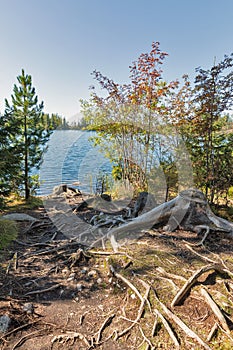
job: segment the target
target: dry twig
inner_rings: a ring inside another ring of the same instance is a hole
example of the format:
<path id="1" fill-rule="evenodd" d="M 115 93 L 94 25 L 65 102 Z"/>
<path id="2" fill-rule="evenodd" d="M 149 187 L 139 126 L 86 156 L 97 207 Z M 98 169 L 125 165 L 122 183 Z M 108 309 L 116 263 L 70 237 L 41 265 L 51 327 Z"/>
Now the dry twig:
<path id="1" fill-rule="evenodd" d="M 32 291 L 26 293 L 25 296 L 36 294 L 39 294 L 51 291 L 61 286 L 59 285 L 61 284 L 56 284 L 48 288 L 40 290 L 36 290 Z"/>
<path id="2" fill-rule="evenodd" d="M 38 330 L 33 332 L 32 332 L 28 334 L 27 334 L 20 339 L 13 347 L 12 350 L 14 350 L 18 347 L 22 345 L 27 339 L 32 337 L 35 336 L 39 336 L 42 331 L 45 331 L 43 330 Z"/>
<path id="3" fill-rule="evenodd" d="M 185 246 L 193 253 L 198 256 L 202 259 L 211 263 L 216 264 L 216 261 L 213 260 L 209 258 L 204 256 L 197 252 L 191 247 L 190 246 L 190 245 L 186 243 Z"/>

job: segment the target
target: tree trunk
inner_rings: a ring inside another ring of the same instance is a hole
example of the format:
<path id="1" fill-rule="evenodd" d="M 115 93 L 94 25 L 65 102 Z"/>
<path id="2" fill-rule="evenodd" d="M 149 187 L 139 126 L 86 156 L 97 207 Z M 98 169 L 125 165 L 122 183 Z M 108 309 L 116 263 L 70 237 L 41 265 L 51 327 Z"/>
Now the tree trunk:
<path id="1" fill-rule="evenodd" d="M 27 126 L 27 117 L 25 114 L 24 119 L 24 155 L 24 175 L 25 193 L 25 198 L 26 200 L 29 199 L 30 194 L 28 174 L 28 143 Z"/>
<path id="2" fill-rule="evenodd" d="M 197 232 L 199 227 L 203 227 L 203 225 L 213 231 L 220 231 L 224 232 L 229 236 L 233 238 L 233 223 L 230 222 L 215 215 L 211 210 L 203 193 L 196 189 L 189 189 L 180 192 L 180 194 L 175 198 L 156 207 L 140 216 L 137 217 L 128 223 L 112 229 L 108 232 L 107 237 L 109 238 L 114 249 L 117 249 L 118 244 L 117 240 L 127 239 L 131 237 L 136 238 L 139 232 L 150 229 L 155 226 L 160 227 L 164 227 L 165 230 L 170 231 L 174 231 L 176 228 Z"/>

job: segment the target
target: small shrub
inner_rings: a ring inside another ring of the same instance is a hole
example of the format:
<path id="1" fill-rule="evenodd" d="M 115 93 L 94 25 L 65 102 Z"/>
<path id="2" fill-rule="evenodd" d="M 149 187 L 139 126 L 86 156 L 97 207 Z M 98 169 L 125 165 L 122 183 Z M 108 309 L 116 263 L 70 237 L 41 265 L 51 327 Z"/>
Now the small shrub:
<path id="1" fill-rule="evenodd" d="M 7 247 L 13 240 L 17 238 L 17 234 L 18 232 L 16 223 L 13 221 L 8 220 L 0 219 L 0 249 L 3 249 Z"/>

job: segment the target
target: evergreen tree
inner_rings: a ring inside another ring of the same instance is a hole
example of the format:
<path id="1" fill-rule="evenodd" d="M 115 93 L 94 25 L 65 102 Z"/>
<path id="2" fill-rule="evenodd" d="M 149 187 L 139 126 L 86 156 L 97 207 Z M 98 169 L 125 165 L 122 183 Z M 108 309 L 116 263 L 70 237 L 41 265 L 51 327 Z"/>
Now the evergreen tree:
<path id="1" fill-rule="evenodd" d="M 205 191 L 206 196 L 213 202 L 216 191 L 220 190 L 219 186 L 227 181 L 223 180 L 224 176 L 228 178 L 231 171 L 231 167 L 222 171 L 227 159 L 223 158 L 232 154 L 232 144 L 230 135 L 226 136 L 224 132 L 224 127 L 226 124 L 226 120 L 224 117 L 225 111 L 232 108 L 233 104 L 233 71 L 231 70 L 233 66 L 233 53 L 229 56 L 225 56 L 223 60 L 219 63 L 214 65 L 211 69 L 205 70 L 201 68 L 197 68 L 197 75 L 195 81 L 194 95 L 195 111 L 195 117 L 191 126 L 191 134 L 189 131 L 189 138 L 191 142 L 190 147 L 193 157 L 194 166 L 199 184 Z"/>
<path id="2" fill-rule="evenodd" d="M 25 199 L 29 199 L 32 177 L 31 172 L 33 168 L 39 169 L 42 159 L 43 154 L 46 148 L 46 144 L 51 133 L 45 129 L 43 121 L 43 102 L 39 104 L 35 89 L 32 85 L 32 77 L 28 75 L 22 69 L 22 74 L 17 77 L 19 85 L 14 84 L 13 93 L 11 96 L 12 104 L 5 100 L 6 107 L 5 114 L 10 115 L 7 125 L 5 122 L 5 128 L 8 124 L 9 131 L 8 136 L 10 145 L 18 156 L 17 159 L 17 184 L 23 188 L 25 195 Z"/>

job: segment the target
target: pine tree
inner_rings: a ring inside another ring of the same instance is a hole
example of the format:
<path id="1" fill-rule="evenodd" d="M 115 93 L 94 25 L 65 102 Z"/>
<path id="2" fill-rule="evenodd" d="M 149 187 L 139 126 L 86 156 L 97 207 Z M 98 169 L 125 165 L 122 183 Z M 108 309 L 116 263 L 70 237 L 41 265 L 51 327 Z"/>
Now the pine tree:
<path id="1" fill-rule="evenodd" d="M 19 155 L 17 161 L 17 182 L 19 186 L 22 186 L 25 194 L 25 199 L 28 199 L 30 195 L 30 190 L 32 179 L 31 172 L 33 168 L 39 169 L 42 159 L 43 154 L 46 149 L 46 144 L 51 133 L 45 129 L 43 121 L 43 102 L 38 103 L 38 98 L 35 92 L 35 89 L 32 85 L 32 77 L 28 75 L 22 69 L 22 74 L 17 77 L 19 85 L 14 84 L 13 93 L 11 96 L 12 101 L 12 105 L 5 99 L 6 108 L 4 113 L 11 116 L 8 121 L 10 144 L 13 148 L 15 153 Z"/>

